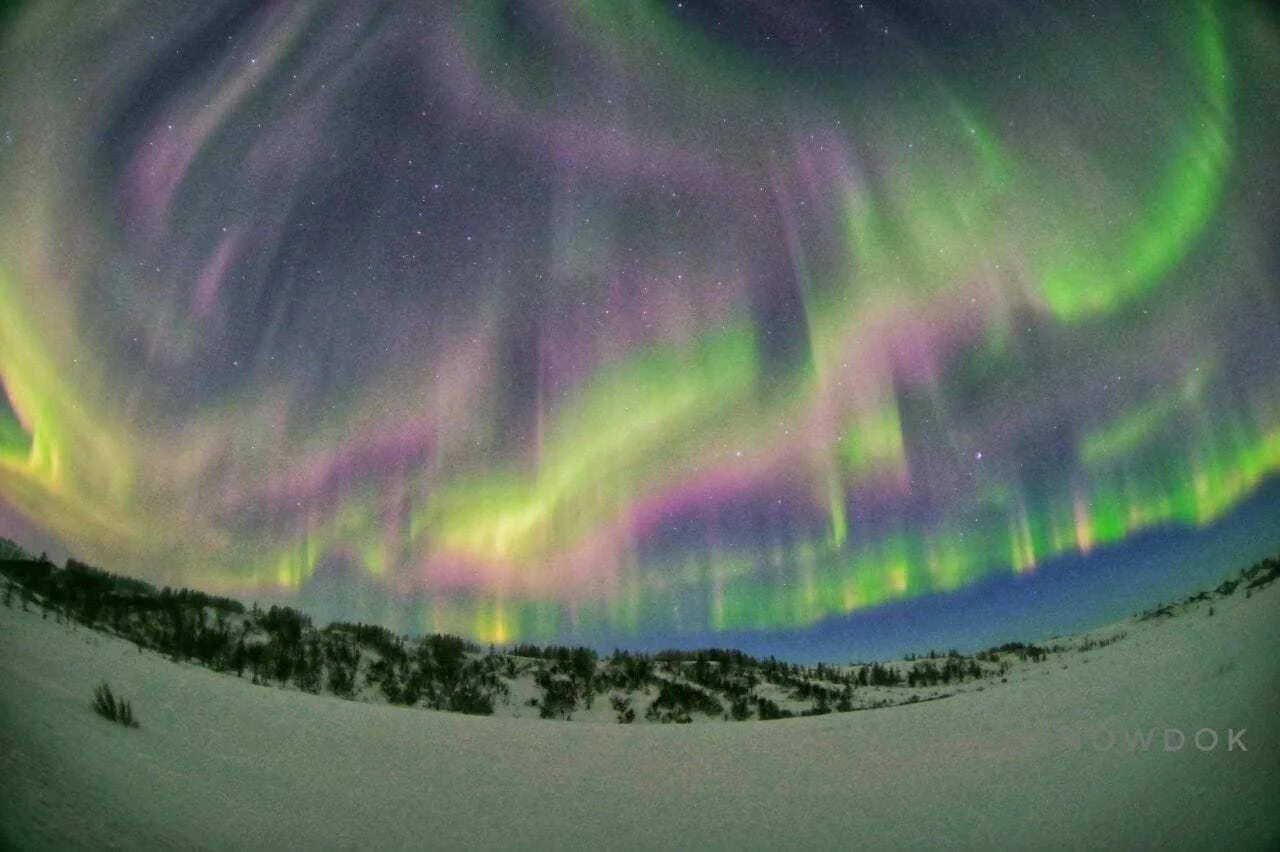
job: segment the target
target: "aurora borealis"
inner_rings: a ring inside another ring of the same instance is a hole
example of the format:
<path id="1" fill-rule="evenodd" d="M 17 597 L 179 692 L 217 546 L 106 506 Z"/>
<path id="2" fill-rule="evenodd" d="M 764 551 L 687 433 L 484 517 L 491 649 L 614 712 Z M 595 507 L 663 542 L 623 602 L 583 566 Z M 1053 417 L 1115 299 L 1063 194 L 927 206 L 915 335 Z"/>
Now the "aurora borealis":
<path id="1" fill-rule="evenodd" d="M 1280 134 L 1280 39 L 1260 3 L 847 3 L 480 0 L 474 3 L 33 3 L 8 16 L 0 45 L 0 511 L 116 571 L 233 595 L 292 596 L 322 586 L 336 610 L 408 629 L 458 632 L 484 641 L 802 629 L 894 600 L 953 593 L 991 576 L 1032 572 L 1058 557 L 1111 552 L 1152 529 L 1211 527 L 1280 470 L 1280 207 L 1273 139 Z"/>

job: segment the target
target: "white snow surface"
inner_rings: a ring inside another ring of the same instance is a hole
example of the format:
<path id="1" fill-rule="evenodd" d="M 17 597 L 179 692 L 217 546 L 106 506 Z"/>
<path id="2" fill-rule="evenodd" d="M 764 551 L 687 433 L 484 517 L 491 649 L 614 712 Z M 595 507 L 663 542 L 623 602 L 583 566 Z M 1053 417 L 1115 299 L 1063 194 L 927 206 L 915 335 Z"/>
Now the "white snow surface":
<path id="1" fill-rule="evenodd" d="M 918 704 L 790 720 L 699 725 L 592 725 L 533 719 L 468 716 L 349 701 L 272 688 L 167 659 L 108 635 L 0 606 L 0 848 L 198 848 L 225 849 L 434 848 L 1004 848 L 1280 848 L 1279 590 L 1277 585 L 1189 606 L 1174 617 L 1126 622 L 1095 634 L 1127 633 L 1123 641 L 1045 662 L 1003 684 Z M 132 704 L 142 727 L 128 730 L 92 713 L 91 691 L 102 679 Z M 1164 751 L 1164 728 L 1179 730 L 1186 740 L 1180 751 Z M 1202 728 L 1214 729 L 1217 747 L 1200 752 L 1193 737 Z M 1129 747 L 1135 730 L 1154 734 L 1149 750 Z M 1228 729 L 1241 730 L 1245 750 L 1227 750 Z"/>

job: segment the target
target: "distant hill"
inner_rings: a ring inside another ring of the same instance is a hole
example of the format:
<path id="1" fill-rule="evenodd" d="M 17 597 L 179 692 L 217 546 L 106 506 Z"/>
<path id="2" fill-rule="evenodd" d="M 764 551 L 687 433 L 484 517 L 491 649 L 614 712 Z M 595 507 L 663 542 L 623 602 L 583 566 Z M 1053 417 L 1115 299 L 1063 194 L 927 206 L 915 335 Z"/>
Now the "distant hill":
<path id="1" fill-rule="evenodd" d="M 1211 614 L 1214 600 L 1265 588 L 1280 576 L 1280 558 L 1265 559 L 1216 587 L 1172 604 L 1160 604 L 1115 626 L 1046 644 L 1012 642 L 967 656 L 955 651 L 931 651 L 895 661 L 807 666 L 720 649 L 643 654 L 619 651 L 601 659 L 592 648 L 526 645 L 487 650 L 457 636 L 404 637 L 376 625 L 338 622 L 318 629 L 307 614 L 288 607 L 246 608 L 241 602 L 188 589 L 163 589 L 71 560 L 63 567 L 30 558 L 18 545 L 0 538 L 0 575 L 5 576 L 4 604 L 42 610 L 43 616 L 113 634 L 147 650 L 263 684 L 356 700 L 474 714 L 628 723 L 766 720 L 871 709 L 937 699 L 1025 679 L 1038 667 L 1123 640 L 1130 624 L 1162 620 L 1199 608 Z"/>

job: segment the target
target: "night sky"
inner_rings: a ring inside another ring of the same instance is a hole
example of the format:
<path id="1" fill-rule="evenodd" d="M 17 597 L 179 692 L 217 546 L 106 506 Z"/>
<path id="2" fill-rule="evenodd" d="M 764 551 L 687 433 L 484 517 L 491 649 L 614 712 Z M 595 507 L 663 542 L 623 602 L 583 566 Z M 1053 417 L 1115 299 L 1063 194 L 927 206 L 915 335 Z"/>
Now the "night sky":
<path id="1" fill-rule="evenodd" d="M 1280 548 L 1280 541 L 1280 198 L 1280 38 L 1263 4 L 1179 2 L 682 2 L 599 0 L 362 3 L 254 2 L 34 2 L 0 20 L 0 534 L 160 583 L 299 605 L 320 616 L 381 621 L 403 631 L 452 631 L 480 640 L 744 645 L 799 657 L 1075 626 L 1240 568 L 1239 558 Z"/>

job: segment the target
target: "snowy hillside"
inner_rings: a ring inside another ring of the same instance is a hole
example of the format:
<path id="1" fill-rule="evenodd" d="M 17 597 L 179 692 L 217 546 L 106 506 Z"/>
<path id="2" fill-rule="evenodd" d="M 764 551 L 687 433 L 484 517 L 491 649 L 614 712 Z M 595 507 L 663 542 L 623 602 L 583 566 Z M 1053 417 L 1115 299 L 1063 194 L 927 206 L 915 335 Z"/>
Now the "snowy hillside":
<path id="1" fill-rule="evenodd" d="M 1056 664 L 1069 665 L 1073 657 L 1126 639 L 1125 623 L 1089 635 L 1039 644 L 1014 642 L 971 655 L 932 651 L 896 661 L 806 667 L 725 650 L 671 651 L 648 655 L 617 651 L 602 660 L 593 649 L 526 645 L 486 651 L 456 636 L 401 637 L 374 625 L 336 623 L 317 629 L 303 612 L 278 606 L 265 610 L 190 590 L 163 590 L 72 561 L 60 569 L 45 561 L 0 560 L 5 604 L 40 608 L 43 617 L 104 631 L 176 661 L 189 661 L 262 684 L 372 703 L 486 715 L 627 724 L 765 720 L 881 708 L 938 699 L 1018 682 Z M 1280 560 L 1263 561 L 1217 589 L 1143 615 L 1143 620 L 1162 618 L 1200 604 L 1268 585 L 1280 575 Z"/>
<path id="2" fill-rule="evenodd" d="M 1162 608 L 1089 636 L 1063 640 L 1044 660 L 1012 663 L 1004 677 L 967 681 L 951 698 L 881 711 L 835 714 L 764 724 L 636 726 L 558 724 L 535 719 L 485 718 L 363 703 L 254 685 L 249 680 L 170 660 L 117 637 L 57 622 L 35 606 L 0 607 L 0 823 L 3 843 L 21 848 L 183 845 L 200 848 L 501 847 L 613 845 L 745 847 L 939 844 L 1069 847 L 1082 845 L 1265 848 L 1279 840 L 1280 739 L 1275 725 L 1280 596 L 1274 584 L 1249 589 L 1244 582 L 1225 593 Z M 89 708 L 93 687 L 104 680 L 131 702 L 142 727 L 133 731 L 103 720 Z"/>

